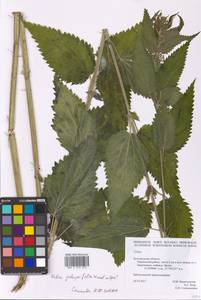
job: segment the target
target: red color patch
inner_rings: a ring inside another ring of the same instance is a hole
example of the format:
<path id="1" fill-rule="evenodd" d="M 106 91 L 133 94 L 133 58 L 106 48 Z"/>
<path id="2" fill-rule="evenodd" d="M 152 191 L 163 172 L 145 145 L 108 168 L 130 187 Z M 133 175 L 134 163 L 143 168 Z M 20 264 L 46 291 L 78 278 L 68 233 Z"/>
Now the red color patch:
<path id="1" fill-rule="evenodd" d="M 25 246 L 33 246 L 35 244 L 35 240 L 34 237 L 31 236 L 27 237 L 29 236 L 25 237 L 24 244 L 25 242 Z"/>

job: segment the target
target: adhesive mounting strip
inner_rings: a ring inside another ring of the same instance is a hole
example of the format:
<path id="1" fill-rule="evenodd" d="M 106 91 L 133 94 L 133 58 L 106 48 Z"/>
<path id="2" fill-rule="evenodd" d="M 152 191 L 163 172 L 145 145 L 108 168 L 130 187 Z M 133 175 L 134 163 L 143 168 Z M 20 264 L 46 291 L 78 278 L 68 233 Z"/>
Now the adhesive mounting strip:
<path id="1" fill-rule="evenodd" d="M 0 217 L 1 239 L 1 274 L 18 274 L 16 273 L 25 274 L 47 274 L 48 268 L 47 261 L 48 263 L 47 254 L 47 216 L 46 199 L 33 197 L 33 198 L 12 198 L 5 197 L 7 198 L 0 198 Z"/>

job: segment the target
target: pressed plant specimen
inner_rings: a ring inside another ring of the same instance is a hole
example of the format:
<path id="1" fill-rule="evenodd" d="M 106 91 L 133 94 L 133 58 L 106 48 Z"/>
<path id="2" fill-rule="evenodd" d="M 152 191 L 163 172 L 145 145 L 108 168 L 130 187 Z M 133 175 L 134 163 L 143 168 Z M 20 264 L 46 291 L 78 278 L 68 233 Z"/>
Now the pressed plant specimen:
<path id="1" fill-rule="evenodd" d="M 193 228 L 193 221 L 190 208 L 180 191 L 177 174 L 178 164 L 177 153 L 186 143 L 190 137 L 192 125 L 194 93 L 194 80 L 184 93 L 180 89 L 178 83 L 184 67 L 189 45 L 196 35 L 188 36 L 180 34 L 184 24 L 182 17 L 176 14 L 166 17 L 159 11 L 152 18 L 145 8 L 142 22 L 127 30 L 111 36 L 107 29 L 103 29 L 100 44 L 96 54 L 89 44 L 75 36 L 58 30 L 28 22 L 23 23 L 35 40 L 44 59 L 55 73 L 54 82 L 55 99 L 53 103 L 54 117 L 52 127 L 57 133 L 61 145 L 70 153 L 55 164 L 50 175 L 45 178 L 42 193 L 47 198 L 51 219 L 49 253 L 55 240 L 61 238 L 69 246 L 104 248 L 111 252 L 117 265 L 123 262 L 124 254 L 125 237 L 146 237 L 152 228 L 152 216 L 156 218 L 159 233 L 161 237 L 187 238 L 192 236 Z M 141 95 L 153 103 L 155 114 L 152 123 L 137 128 L 138 116 L 136 111 L 131 111 L 131 99 L 135 98 L 135 94 Z M 85 102 L 72 92 L 68 83 L 76 85 L 83 83 L 90 78 L 90 82 Z M 107 187 L 103 189 L 96 189 L 96 172 L 101 162 L 105 162 L 105 170 L 107 178 Z M 136 195 L 135 190 L 144 178 L 147 186 L 143 196 Z M 94 97 L 102 103 L 101 107 L 90 109 Z M 176 17 L 180 21 L 177 27 L 172 24 Z M 157 183 L 157 187 L 153 185 L 153 178 Z"/>

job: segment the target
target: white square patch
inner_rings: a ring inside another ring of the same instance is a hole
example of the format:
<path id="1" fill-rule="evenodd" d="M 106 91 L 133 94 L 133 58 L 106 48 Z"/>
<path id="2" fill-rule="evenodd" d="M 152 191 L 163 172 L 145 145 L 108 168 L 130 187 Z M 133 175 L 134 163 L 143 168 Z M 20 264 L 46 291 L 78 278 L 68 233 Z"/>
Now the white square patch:
<path id="1" fill-rule="evenodd" d="M 46 265 L 46 259 L 44 258 L 37 258 L 36 261 L 36 266 L 39 267 L 45 267 Z"/>

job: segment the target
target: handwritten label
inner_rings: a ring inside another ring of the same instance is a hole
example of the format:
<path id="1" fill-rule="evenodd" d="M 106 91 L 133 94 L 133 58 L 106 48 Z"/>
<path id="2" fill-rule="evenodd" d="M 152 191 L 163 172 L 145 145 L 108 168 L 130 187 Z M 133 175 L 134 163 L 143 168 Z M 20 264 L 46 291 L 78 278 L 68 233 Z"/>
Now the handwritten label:
<path id="1" fill-rule="evenodd" d="M 71 273 L 73 274 L 63 276 L 58 274 L 51 274 L 51 278 L 65 281 L 69 281 L 84 280 L 88 280 L 93 279 L 111 281 L 116 280 L 118 277 L 119 276 L 115 274 L 115 275 L 95 274 L 85 273 L 78 275 Z"/>
<path id="2" fill-rule="evenodd" d="M 63 284 L 67 283 L 67 287 L 69 288 L 69 292 L 71 293 L 72 297 L 78 295 L 94 294 L 105 295 L 106 300 L 107 299 L 107 295 L 111 295 L 115 294 L 119 295 L 119 291 L 117 282 L 118 276 L 118 274 L 100 274 L 86 273 L 76 274 L 76 272 L 64 275 L 52 273 L 50 277 L 51 279 L 56 280 L 60 282 L 63 282 Z M 80 299 L 83 297 L 79 295 Z M 113 286 L 113 282 L 115 286 L 114 288 Z"/>

